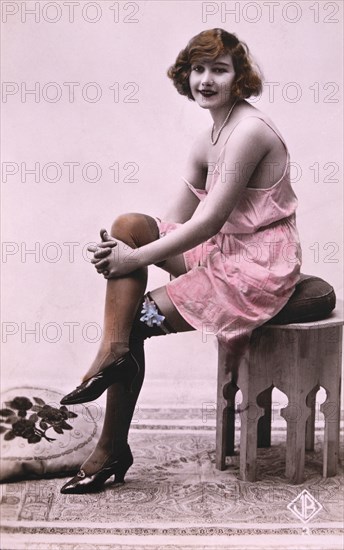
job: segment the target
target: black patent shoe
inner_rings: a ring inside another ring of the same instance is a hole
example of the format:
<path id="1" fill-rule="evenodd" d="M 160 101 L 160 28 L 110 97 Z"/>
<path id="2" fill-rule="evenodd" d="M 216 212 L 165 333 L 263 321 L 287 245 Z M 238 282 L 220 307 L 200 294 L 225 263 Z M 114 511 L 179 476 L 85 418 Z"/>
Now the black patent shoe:
<path id="1" fill-rule="evenodd" d="M 126 354 L 113 362 L 95 375 L 84 382 L 74 390 L 62 398 L 60 402 L 61 404 L 66 405 L 79 404 L 95 400 L 110 386 L 115 383 L 122 383 L 127 391 L 131 391 L 133 381 L 139 370 L 139 365 L 131 353 L 127 352 Z"/>
<path id="2" fill-rule="evenodd" d="M 127 471 L 133 463 L 133 458 L 129 445 L 125 452 L 120 457 L 115 460 L 111 458 L 106 462 L 102 468 L 92 475 L 86 475 L 82 468 L 73 478 L 63 485 L 60 491 L 63 494 L 76 494 L 91 493 L 100 491 L 107 479 L 114 475 L 115 476 L 114 483 L 124 483 L 124 478 Z"/>

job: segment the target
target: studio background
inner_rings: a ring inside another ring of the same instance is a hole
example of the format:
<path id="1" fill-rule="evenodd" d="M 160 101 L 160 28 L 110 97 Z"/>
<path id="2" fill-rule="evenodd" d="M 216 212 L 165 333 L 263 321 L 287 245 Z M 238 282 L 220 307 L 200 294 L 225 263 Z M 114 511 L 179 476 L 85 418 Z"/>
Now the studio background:
<path id="1" fill-rule="evenodd" d="M 65 2 L 42 2 L 34 15 L 17 12 L 3 11 L 3 133 L 5 140 L 2 149 L 2 387 L 30 384 L 45 385 L 68 392 L 75 387 L 95 355 L 103 313 L 105 283 L 90 264 L 85 251 L 88 243 L 97 242 L 100 227 L 110 228 L 112 221 L 119 213 L 135 211 L 163 217 L 179 186 L 190 146 L 199 131 L 212 125 L 209 114 L 177 93 L 165 72 L 189 39 L 202 30 L 220 26 L 247 42 L 266 79 L 263 96 L 254 104 L 270 116 L 286 140 L 291 154 L 293 187 L 299 199 L 298 224 L 303 250 L 303 272 L 323 277 L 333 285 L 339 298 L 343 293 L 342 267 L 342 75 L 340 71 L 342 4 L 318 2 L 318 14 L 308 1 L 288 3 L 300 7 L 284 9 L 288 2 L 277 2 L 272 15 L 265 3 L 229 2 L 165 1 L 103 2 L 79 2 L 72 19 Z M 210 336 L 196 332 L 153 339 L 146 344 L 147 377 L 140 399 L 140 405 L 216 403 L 216 341 Z M 165 284 L 169 276 L 155 267 L 150 269 L 149 289 Z M 231 14 L 221 11 L 221 3 L 234 10 Z M 35 9 L 35 2 L 26 2 L 27 8 Z M 36 175 L 25 172 L 36 167 Z M 36 88 L 36 95 L 24 92 Z"/>

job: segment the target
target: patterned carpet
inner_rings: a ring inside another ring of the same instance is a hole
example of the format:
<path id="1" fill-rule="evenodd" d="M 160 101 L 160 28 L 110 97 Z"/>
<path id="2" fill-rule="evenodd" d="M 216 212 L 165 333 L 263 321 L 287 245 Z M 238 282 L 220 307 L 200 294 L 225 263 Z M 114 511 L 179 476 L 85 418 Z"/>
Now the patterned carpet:
<path id="1" fill-rule="evenodd" d="M 342 468 L 337 476 L 326 480 L 322 478 L 321 432 L 316 433 L 316 450 L 306 454 L 306 482 L 301 485 L 290 485 L 284 477 L 285 433 L 282 427 L 273 430 L 272 448 L 258 450 L 258 481 L 254 483 L 239 481 L 238 455 L 228 459 L 228 468 L 222 472 L 215 469 L 215 431 L 212 423 L 202 424 L 196 410 L 156 411 L 141 411 L 141 422 L 133 426 L 130 441 L 135 460 L 123 486 L 107 485 L 101 493 L 82 496 L 60 494 L 59 490 L 65 479 L 33 480 L 2 484 L 2 491 L 2 550 L 128 550 L 132 548 L 143 550 L 203 549 L 212 550 L 225 548 L 255 549 L 343 549 L 343 483 Z M 305 489 L 323 507 L 309 522 L 303 523 L 287 506 Z"/>

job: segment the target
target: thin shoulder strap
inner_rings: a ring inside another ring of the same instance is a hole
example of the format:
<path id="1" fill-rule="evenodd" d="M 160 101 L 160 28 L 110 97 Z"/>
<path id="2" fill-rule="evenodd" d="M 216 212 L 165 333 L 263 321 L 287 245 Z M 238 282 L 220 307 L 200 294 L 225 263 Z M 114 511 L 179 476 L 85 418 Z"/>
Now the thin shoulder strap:
<path id="1" fill-rule="evenodd" d="M 195 187 L 183 176 L 181 176 L 181 178 L 185 183 L 190 190 L 199 198 L 199 196 L 208 194 L 206 193 L 208 192 L 204 189 L 200 189 Z"/>
<path id="2" fill-rule="evenodd" d="M 248 118 L 257 118 L 261 120 L 275 133 L 282 143 L 289 157 L 289 153 L 285 142 L 280 133 L 270 124 L 261 116 L 255 115 L 249 115 L 239 120 L 232 129 L 226 139 L 222 148 L 221 149 L 218 159 L 219 160 L 224 150 L 227 143 L 233 132 L 240 123 Z"/>

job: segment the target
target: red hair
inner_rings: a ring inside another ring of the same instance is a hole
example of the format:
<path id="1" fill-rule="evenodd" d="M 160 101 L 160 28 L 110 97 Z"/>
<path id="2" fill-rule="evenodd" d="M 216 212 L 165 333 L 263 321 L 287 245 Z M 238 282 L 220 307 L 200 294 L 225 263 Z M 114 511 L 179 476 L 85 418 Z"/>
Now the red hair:
<path id="1" fill-rule="evenodd" d="M 247 45 L 238 39 L 236 35 L 219 28 L 215 28 L 201 32 L 190 40 L 185 49 L 181 50 L 174 64 L 168 70 L 167 74 L 172 80 L 179 93 L 187 96 L 190 100 L 194 100 L 189 85 L 189 78 L 192 64 L 201 60 L 207 60 L 212 61 L 219 56 L 230 53 L 236 75 L 231 90 L 231 97 L 238 99 L 245 99 L 251 96 L 256 96 L 260 94 L 262 90 L 262 78 L 261 73 L 258 67 L 254 67 Z"/>

